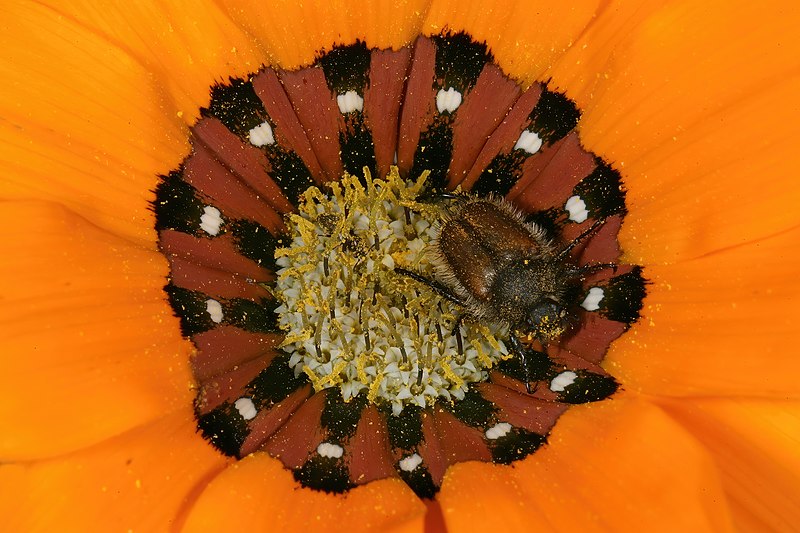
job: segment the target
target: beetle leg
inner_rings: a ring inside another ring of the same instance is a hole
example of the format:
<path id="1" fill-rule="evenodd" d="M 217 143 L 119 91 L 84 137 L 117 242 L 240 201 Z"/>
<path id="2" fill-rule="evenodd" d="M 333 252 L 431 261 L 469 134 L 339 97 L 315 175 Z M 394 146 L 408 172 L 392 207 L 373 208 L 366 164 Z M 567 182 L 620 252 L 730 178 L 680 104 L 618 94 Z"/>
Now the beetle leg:
<path id="1" fill-rule="evenodd" d="M 433 280 L 428 279 L 421 275 L 412 271 L 402 268 L 395 268 L 394 271 L 398 273 L 409 277 L 428 286 L 439 295 L 452 302 L 463 307 L 466 307 L 466 303 L 464 302 L 450 291 L 447 287 Z"/>
<path id="2" fill-rule="evenodd" d="M 460 329 L 463 323 L 464 317 L 464 315 L 459 315 L 456 319 L 456 320 L 453 327 L 452 334 L 455 334 L 456 332 L 460 332 Z"/>
<path id="3" fill-rule="evenodd" d="M 531 382 L 536 382 L 545 378 L 550 370 L 552 364 L 546 352 L 537 351 L 523 345 L 516 333 L 512 331 L 509 338 L 512 349 L 519 359 L 522 375 L 528 394 L 532 394 Z"/>

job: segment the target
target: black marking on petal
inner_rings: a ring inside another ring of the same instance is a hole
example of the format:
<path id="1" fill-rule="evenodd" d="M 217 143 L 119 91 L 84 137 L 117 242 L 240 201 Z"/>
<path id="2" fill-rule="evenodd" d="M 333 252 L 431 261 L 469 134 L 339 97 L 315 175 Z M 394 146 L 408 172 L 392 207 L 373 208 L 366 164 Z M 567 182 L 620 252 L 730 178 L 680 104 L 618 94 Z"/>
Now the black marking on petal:
<path id="1" fill-rule="evenodd" d="M 571 404 L 579 404 L 598 401 L 606 399 L 617 391 L 619 387 L 618 382 L 611 376 L 599 374 L 585 370 L 579 369 L 573 371 L 577 376 L 572 384 L 566 386 L 564 391 L 558 392 L 559 401 Z"/>
<path id="2" fill-rule="evenodd" d="M 313 455 L 298 469 L 294 470 L 294 478 L 305 487 L 331 493 L 342 493 L 348 490 L 352 487 L 349 477 L 349 472 L 342 458 L 323 457 L 318 455 Z"/>
<path id="3" fill-rule="evenodd" d="M 639 319 L 646 291 L 647 280 L 643 277 L 641 266 L 635 266 L 630 272 L 610 279 L 608 283 L 604 288 L 604 296 L 600 303 L 599 314 L 611 320 L 631 324 Z"/>
<path id="4" fill-rule="evenodd" d="M 275 183 L 280 186 L 285 195 L 293 205 L 298 206 L 300 195 L 314 183 L 311 173 L 297 153 L 293 151 L 286 150 L 274 144 L 262 147 L 266 154 L 272 168 L 269 174 Z"/>
<path id="5" fill-rule="evenodd" d="M 229 84 L 218 84 L 211 89 L 211 101 L 208 108 L 201 109 L 202 116 L 213 116 L 217 118 L 230 130 L 243 139 L 247 139 L 250 130 L 267 120 L 268 116 L 261 100 L 257 95 L 251 82 L 238 78 L 231 78 Z"/>
<path id="6" fill-rule="evenodd" d="M 488 166 L 483 170 L 478 179 L 474 184 L 471 190 L 473 193 L 484 196 L 492 193 L 501 196 L 507 195 L 517 182 L 522 174 L 522 166 L 525 160 L 532 155 L 522 150 L 513 150 L 507 154 L 500 154 L 496 155 Z"/>
<path id="7" fill-rule="evenodd" d="M 327 84 L 331 91 L 337 95 L 352 90 L 363 96 L 364 89 L 368 83 L 371 58 L 371 52 L 364 43 L 359 41 L 352 45 L 335 47 L 329 52 L 321 57 L 318 61 L 324 72 Z"/>
<path id="8" fill-rule="evenodd" d="M 491 426 L 494 420 L 497 407 L 490 401 L 486 399 L 476 390 L 470 388 L 465 395 L 464 399 L 454 402 L 450 408 L 453 414 L 462 422 L 470 426 L 485 429 Z"/>
<path id="9" fill-rule="evenodd" d="M 488 441 L 490 450 L 492 454 L 493 462 L 503 464 L 509 464 L 522 459 L 533 453 L 546 442 L 546 436 L 531 432 L 522 428 L 514 427 L 505 435 L 497 439 Z"/>
<path id="10" fill-rule="evenodd" d="M 361 178 L 362 184 L 366 184 L 362 169 L 367 166 L 373 176 L 377 176 L 377 165 L 372 134 L 368 128 L 363 113 L 348 113 L 344 118 L 346 126 L 339 134 L 339 139 L 342 163 L 345 171 Z"/>
<path id="11" fill-rule="evenodd" d="M 432 499 L 440 489 L 435 484 L 430 473 L 423 463 L 416 468 L 409 472 L 398 468 L 398 472 L 401 477 L 415 493 L 419 498 L 426 499 Z"/>
<path id="12" fill-rule="evenodd" d="M 257 223 L 250 220 L 239 219 L 234 221 L 229 224 L 229 231 L 233 234 L 234 243 L 242 255 L 254 261 L 260 266 L 268 269 L 274 271 L 276 267 L 274 252 L 277 247 L 284 246 L 284 238 L 274 236 L 264 227 Z"/>
<path id="13" fill-rule="evenodd" d="M 214 299 L 219 302 L 223 312 L 223 318 L 222 323 L 233 325 L 252 332 L 275 333 L 279 331 L 277 325 L 277 318 L 272 309 L 277 306 L 272 300 L 262 300 L 257 303 L 250 300 L 237 298 L 228 300 L 222 299 Z M 164 289 L 168 296 L 171 305 L 176 315 L 180 318 L 182 334 L 188 337 L 211 329 L 217 325 L 211 318 L 207 309 L 209 297 L 203 293 L 176 286 L 170 283 Z"/>
<path id="14" fill-rule="evenodd" d="M 423 439 L 421 412 L 420 408 L 415 406 L 406 406 L 399 416 L 395 416 L 388 412 L 385 415 L 390 443 L 392 447 L 398 449 L 411 450 L 421 443 Z"/>
<path id="15" fill-rule="evenodd" d="M 421 134 L 414 158 L 414 162 L 409 175 L 416 179 L 425 170 L 430 170 L 430 175 L 426 183 L 427 190 L 443 190 L 446 184 L 446 174 L 451 160 L 453 145 L 453 134 L 449 118 L 439 117 L 430 128 Z"/>
<path id="16" fill-rule="evenodd" d="M 546 353 L 535 350 L 525 347 L 525 353 L 527 366 L 527 370 L 523 367 L 520 358 L 516 356 L 502 361 L 498 364 L 497 369 L 502 373 L 523 383 L 528 383 L 543 380 L 552 373 L 553 363 Z"/>
<path id="17" fill-rule="evenodd" d="M 206 414 L 197 416 L 197 425 L 204 438 L 223 453 L 229 456 L 237 456 L 249 432 L 247 422 L 243 419 L 234 405 L 226 402 L 213 410 Z"/>
<path id="18" fill-rule="evenodd" d="M 597 158 L 597 167 L 577 184 L 573 190 L 573 194 L 578 195 L 585 203 L 592 218 L 603 218 L 618 214 L 625 214 L 626 210 L 625 203 L 625 192 L 620 174 L 601 159 Z"/>
<path id="19" fill-rule="evenodd" d="M 453 34 L 447 34 L 431 37 L 436 47 L 436 76 L 441 82 L 441 87 L 446 88 L 453 87 L 464 95 L 476 82 L 486 63 L 494 58 L 488 50 L 486 43 L 477 43 L 470 36 L 463 32 Z"/>
<path id="20" fill-rule="evenodd" d="M 575 128 L 580 117 L 580 112 L 574 102 L 562 94 L 550 91 L 544 87 L 539 100 L 529 116 L 532 125 L 532 129 L 540 138 L 544 144 L 550 145 L 564 137 Z"/>
<path id="21" fill-rule="evenodd" d="M 268 367 L 263 370 L 250 382 L 246 388 L 247 393 L 259 410 L 281 402 L 293 392 L 309 382 L 305 374 L 295 375 L 294 371 L 289 365 L 289 354 L 280 354 L 273 359 Z"/>
<path id="22" fill-rule="evenodd" d="M 204 205 L 194 187 L 182 179 L 182 171 L 171 171 L 168 176 L 162 176 L 162 180 L 156 187 L 156 196 L 153 207 L 156 217 L 155 227 L 157 231 L 169 229 L 197 236 L 201 233 L 200 226 L 201 217 L 204 213 Z"/>
<path id="23" fill-rule="evenodd" d="M 348 402 L 344 402 L 341 396 L 339 389 L 329 389 L 326 394 L 325 401 L 325 405 L 321 417 L 321 426 L 327 430 L 329 441 L 343 442 L 354 435 L 363 410 L 366 406 L 366 398 L 362 395 L 357 396 Z"/>
<path id="24" fill-rule="evenodd" d="M 262 300 L 257 303 L 250 300 L 237 298 L 225 301 L 219 301 L 222 305 L 224 315 L 224 322 L 228 324 L 234 325 L 251 332 L 275 333 L 280 332 L 277 323 L 277 316 L 272 310 L 278 306 L 273 300 Z"/>
<path id="25" fill-rule="evenodd" d="M 365 89 L 369 82 L 369 71 L 371 63 L 371 52 L 363 42 L 358 42 L 352 45 L 335 47 L 328 53 L 322 56 L 318 61 L 324 72 L 328 87 L 336 95 L 342 95 L 349 91 L 354 91 L 363 97 Z M 361 112 L 351 112 L 344 116 L 345 126 L 339 133 L 340 154 L 344 170 L 352 175 L 363 176 L 363 167 L 368 167 L 372 175 L 377 175 L 377 166 L 372 135 Z"/>
<path id="26" fill-rule="evenodd" d="M 164 287 L 173 310 L 180 320 L 181 332 L 183 336 L 188 337 L 213 328 L 216 324 L 212 321 L 210 316 L 207 311 L 207 306 L 206 302 L 208 298 L 200 293 L 176 286 L 170 283 Z"/>

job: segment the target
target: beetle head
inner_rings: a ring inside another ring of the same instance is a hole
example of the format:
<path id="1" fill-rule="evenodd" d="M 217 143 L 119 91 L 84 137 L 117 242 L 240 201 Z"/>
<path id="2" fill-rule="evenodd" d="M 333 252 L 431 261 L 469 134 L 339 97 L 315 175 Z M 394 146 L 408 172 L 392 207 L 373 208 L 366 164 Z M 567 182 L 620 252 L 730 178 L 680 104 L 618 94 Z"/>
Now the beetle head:
<path id="1" fill-rule="evenodd" d="M 553 299 L 547 298 L 536 303 L 529 309 L 526 318 L 526 324 L 530 333 L 541 340 L 548 340 L 555 339 L 563 335 L 570 327 L 569 317 L 567 311 L 563 305 Z"/>

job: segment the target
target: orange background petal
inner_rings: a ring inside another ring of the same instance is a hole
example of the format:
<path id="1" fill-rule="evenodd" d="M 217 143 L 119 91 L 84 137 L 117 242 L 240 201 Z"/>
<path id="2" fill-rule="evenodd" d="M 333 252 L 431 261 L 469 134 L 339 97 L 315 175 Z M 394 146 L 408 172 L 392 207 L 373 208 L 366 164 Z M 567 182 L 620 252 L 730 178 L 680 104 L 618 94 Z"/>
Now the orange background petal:
<path id="1" fill-rule="evenodd" d="M 797 306 L 800 299 L 800 286 L 797 281 L 800 270 L 800 227 L 763 241 L 729 249 L 694 260 L 674 265 L 647 268 L 644 273 L 653 283 L 649 287 L 642 319 L 625 335 L 613 344 L 604 365 L 630 390 L 648 394 L 672 396 L 743 396 L 797 398 L 800 361 L 794 348 L 798 335 Z"/>
<path id="2" fill-rule="evenodd" d="M 634 3 L 622 1 L 612 2 L 549 73 L 555 86 L 566 90 L 584 111 L 580 126 L 584 144 L 614 162 L 623 172 L 629 191 L 630 216 L 624 231 L 623 246 L 633 258 L 650 263 L 675 261 L 776 234 L 798 224 L 796 210 L 782 209 L 778 204 L 796 205 L 800 198 L 800 182 L 794 178 L 800 159 L 792 141 L 800 132 L 800 107 L 797 103 L 799 42 L 795 32 L 800 22 L 800 8 L 790 2 L 699 2 L 689 0 L 665 4 L 661 2 Z"/>
<path id="3" fill-rule="evenodd" d="M 800 502 L 797 497 L 800 487 L 800 402 L 723 399 L 696 400 L 663 402 L 665 410 L 689 429 L 710 452 L 721 473 L 721 478 L 730 503 L 732 514 L 740 530 L 755 531 L 792 531 L 800 524 Z"/>
<path id="4" fill-rule="evenodd" d="M 221 76 L 244 76 L 271 62 L 258 42 L 233 23 L 214 1 L 172 0 L 168 2 L 145 0 L 134 2 L 107 0 L 100 4 L 86 0 L 51 1 L 51 9 L 65 18 L 104 38 L 111 44 L 126 52 L 140 64 L 156 75 L 187 124 L 193 124 L 201 108 L 209 103 L 209 86 L 221 80 Z"/>
<path id="5" fill-rule="evenodd" d="M 698 442 L 659 409 L 643 402 L 617 396 L 613 401 L 576 407 L 566 413 L 555 427 L 547 445 L 532 456 L 511 468 L 491 470 L 487 465 L 468 463 L 455 466 L 447 476 L 440 498 L 448 525 L 453 530 L 527 530 L 535 529 L 559 531 L 729 531 L 731 526 L 724 495 L 714 464 Z M 483 475 L 489 476 L 485 486 Z"/>
<path id="6" fill-rule="evenodd" d="M 538 80 L 579 36 L 593 17 L 600 4 L 598 0 L 521 2 L 506 0 L 468 3 L 458 0 L 434 0 L 427 15 L 423 28 L 425 34 L 437 34 L 445 30 L 466 31 L 479 42 L 487 41 L 498 64 L 510 76 L 526 84 Z"/>
<path id="7" fill-rule="evenodd" d="M 380 48 L 399 48 L 411 42 L 416 36 L 429 2 L 425 0 L 379 0 L 367 2 L 356 0 L 332 0 L 324 2 L 298 2 L 291 0 L 280 0 L 269 2 L 257 0 L 221 0 L 221 4 L 232 19 L 245 28 L 261 43 L 279 67 L 292 70 L 312 62 L 321 51 L 328 50 L 335 44 L 349 44 L 359 40 L 367 42 L 369 46 Z"/>
<path id="8" fill-rule="evenodd" d="M 235 464 L 211 482 L 203 492 L 189 515 L 186 524 L 186 532 L 225 531 L 285 531 L 289 532 L 324 531 L 358 532 L 365 531 L 422 531 L 426 507 L 401 480 L 394 479 L 378 481 L 357 488 L 343 496 L 302 488 L 295 482 L 292 474 L 284 468 L 280 462 L 262 453 L 256 453 Z"/>
<path id="9" fill-rule="evenodd" d="M 0 466 L 0 510 L 4 518 L 3 530 L 16 532 L 31 531 L 174 531 L 179 529 L 186 512 L 201 488 L 226 465 L 227 461 L 197 436 L 193 414 L 186 404 L 183 409 L 158 421 L 77 453 L 38 463 Z"/>
<path id="10" fill-rule="evenodd" d="M 117 234 L 154 247 L 155 235 L 148 203 L 159 174 L 176 167 L 188 149 L 187 130 L 158 80 L 126 53 L 88 30 L 42 6 L 27 4 L 4 4 L 0 9 L 0 78 L 8 80 L 0 95 L 0 161 L 3 171 L 0 181 L 0 199 L 41 199 L 62 202 L 92 222 Z"/>
<path id="11" fill-rule="evenodd" d="M 98 228 L 61 206 L 42 202 L 5 202 L 0 213 L 1 223 L 26 239 L 4 239 L 1 246 L 3 257 L 14 259 L 0 262 L 0 277 L 7 282 L 1 295 L 0 322 L 4 325 L 2 359 L 3 371 L 0 375 L 0 457 L 3 461 L 30 459 L 62 453 L 85 446 L 192 404 L 192 380 L 188 360 L 192 345 L 181 338 L 177 320 L 172 314 L 161 288 L 167 273 L 167 261 L 156 252 L 137 247 Z"/>

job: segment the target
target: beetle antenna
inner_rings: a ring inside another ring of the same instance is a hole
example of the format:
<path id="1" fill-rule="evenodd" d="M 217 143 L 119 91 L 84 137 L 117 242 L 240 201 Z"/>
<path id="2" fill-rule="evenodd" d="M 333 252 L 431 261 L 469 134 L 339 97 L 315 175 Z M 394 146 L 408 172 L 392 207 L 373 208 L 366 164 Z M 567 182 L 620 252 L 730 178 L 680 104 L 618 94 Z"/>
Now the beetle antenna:
<path id="1" fill-rule="evenodd" d="M 562 260 L 566 257 L 568 253 L 584 240 L 595 232 L 607 221 L 606 217 L 601 219 L 598 219 L 588 228 L 574 239 L 563 249 L 556 256 L 557 260 Z"/>
<path id="2" fill-rule="evenodd" d="M 573 277 L 583 280 L 587 277 L 602 270 L 607 269 L 613 269 L 615 274 L 619 266 L 617 263 L 602 263 L 588 264 L 574 271 Z"/>
<path id="3" fill-rule="evenodd" d="M 424 203 L 428 202 L 446 200 L 451 200 L 464 201 L 469 199 L 469 195 L 462 193 L 456 193 L 446 190 L 432 189 L 425 192 L 416 199 Z"/>

